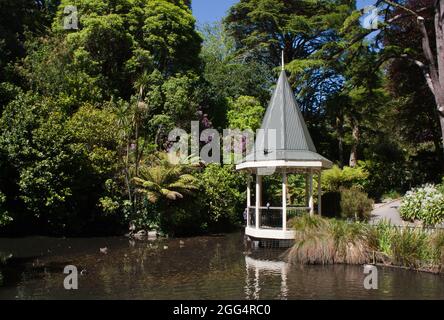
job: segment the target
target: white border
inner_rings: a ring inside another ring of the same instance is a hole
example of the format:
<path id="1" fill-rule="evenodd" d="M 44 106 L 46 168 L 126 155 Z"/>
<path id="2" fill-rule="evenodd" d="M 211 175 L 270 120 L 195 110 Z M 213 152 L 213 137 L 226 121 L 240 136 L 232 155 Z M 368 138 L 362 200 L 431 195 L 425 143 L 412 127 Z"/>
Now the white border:
<path id="1" fill-rule="evenodd" d="M 276 160 L 271 161 L 251 161 L 242 163 L 236 166 L 236 170 L 240 170 L 252 168 L 270 168 L 274 167 L 301 168 L 315 168 L 319 169 L 326 168 L 330 168 L 333 166 L 325 161 L 296 161 Z"/>
<path id="2" fill-rule="evenodd" d="M 245 232 L 246 235 L 252 237 L 260 239 L 265 239 L 286 240 L 294 240 L 295 238 L 295 231 L 293 230 L 289 230 L 285 231 L 277 229 L 258 229 L 251 227 L 246 227 Z"/>

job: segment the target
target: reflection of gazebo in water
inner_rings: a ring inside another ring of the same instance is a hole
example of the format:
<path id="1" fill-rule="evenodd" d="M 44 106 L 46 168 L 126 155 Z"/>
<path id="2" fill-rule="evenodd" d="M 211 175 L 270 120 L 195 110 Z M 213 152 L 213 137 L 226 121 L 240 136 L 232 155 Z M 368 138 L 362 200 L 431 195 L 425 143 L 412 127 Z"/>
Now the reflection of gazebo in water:
<path id="1" fill-rule="evenodd" d="M 279 296 L 280 299 L 286 299 L 288 295 L 288 291 L 287 281 L 289 268 L 289 264 L 283 261 L 261 260 L 249 256 L 245 256 L 246 272 L 245 294 L 247 299 L 260 299 L 260 293 L 261 289 L 260 278 L 261 273 L 263 273 L 263 277 L 270 276 L 276 279 L 276 276 L 280 276 L 281 280 Z M 254 273 L 250 272 L 254 270 Z M 253 281 L 250 281 L 252 277 Z"/>
<path id="2" fill-rule="evenodd" d="M 288 230 L 287 225 L 288 217 L 299 211 L 305 211 L 313 215 L 315 211 L 313 192 L 313 175 L 318 173 L 318 213 L 321 214 L 321 170 L 331 168 L 332 164 L 329 160 L 318 154 L 303 118 L 283 68 L 273 95 L 265 115 L 261 128 L 266 134 L 259 134 L 256 140 L 254 149 L 241 164 L 237 165 L 237 170 L 247 171 L 256 176 L 255 197 L 255 205 L 251 206 L 251 190 L 249 181 L 247 191 L 247 218 L 246 235 L 254 239 L 294 240 L 294 231 Z M 262 201 L 262 176 L 274 172 L 282 174 L 282 207 L 265 207 Z M 306 178 L 306 202 L 304 207 L 292 207 L 287 204 L 287 174 L 304 174 Z"/>

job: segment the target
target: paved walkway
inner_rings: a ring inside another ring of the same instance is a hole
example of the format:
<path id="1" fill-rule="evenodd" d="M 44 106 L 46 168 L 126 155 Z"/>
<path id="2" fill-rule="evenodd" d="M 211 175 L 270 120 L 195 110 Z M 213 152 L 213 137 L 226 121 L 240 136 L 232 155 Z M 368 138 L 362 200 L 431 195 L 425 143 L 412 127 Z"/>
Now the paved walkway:
<path id="1" fill-rule="evenodd" d="M 401 199 L 397 199 L 387 203 L 383 203 L 375 204 L 370 221 L 370 224 L 376 224 L 383 220 L 389 221 L 393 225 L 398 226 L 402 226 L 419 227 L 422 225 L 409 222 L 403 221 L 400 216 L 399 210 L 401 203 Z M 444 222 L 434 227 L 436 228 L 440 228 L 444 229 Z"/>
<path id="2" fill-rule="evenodd" d="M 372 212 L 370 223 L 375 224 L 383 220 L 387 220 L 394 225 L 402 225 L 403 221 L 400 216 L 399 209 L 401 204 L 401 200 L 396 200 L 386 203 L 375 204 L 374 209 Z"/>

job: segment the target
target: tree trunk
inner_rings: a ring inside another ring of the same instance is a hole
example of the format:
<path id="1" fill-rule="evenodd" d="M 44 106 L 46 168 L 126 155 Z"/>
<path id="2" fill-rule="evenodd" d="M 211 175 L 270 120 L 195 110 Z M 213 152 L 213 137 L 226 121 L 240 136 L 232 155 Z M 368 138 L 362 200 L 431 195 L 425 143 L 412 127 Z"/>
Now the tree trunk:
<path id="1" fill-rule="evenodd" d="M 441 134 L 441 139 L 438 140 L 440 141 L 435 142 L 434 140 L 436 151 L 436 153 L 441 161 L 440 160 L 441 168 L 441 173 L 444 173 L 444 168 L 443 153 L 443 149 L 444 129 L 444 116 L 440 113 L 438 113 L 439 118 L 440 122 Z"/>
<path id="2" fill-rule="evenodd" d="M 336 123 L 338 138 L 338 143 L 339 163 L 341 168 L 345 167 L 344 166 L 344 133 L 343 122 L 343 118 L 344 117 L 340 116 L 336 118 Z"/>
<path id="3" fill-rule="evenodd" d="M 439 119 L 441 131 L 441 137 L 440 141 L 442 147 L 444 143 L 444 90 L 439 81 L 434 81 L 433 88 L 433 92 L 435 99 L 436 104 L 437 112 Z M 439 62 L 443 65 L 444 62 Z M 443 72 L 444 74 L 444 69 Z"/>
<path id="4" fill-rule="evenodd" d="M 353 142 L 351 150 L 350 157 L 349 166 L 353 168 L 357 166 L 358 156 L 358 148 L 360 136 L 360 132 L 359 127 L 356 121 L 354 119 L 352 122 L 352 132 Z"/>
<path id="5" fill-rule="evenodd" d="M 432 92 L 434 93 L 435 99 L 437 103 L 437 108 L 439 115 L 441 130 L 442 139 L 444 139 L 444 28 L 443 22 L 444 4 L 444 0 L 439 0 L 435 2 L 435 24 L 436 44 L 437 60 L 436 58 L 438 77 L 434 77 L 433 89 Z M 427 49 L 423 50 L 427 52 Z"/>
<path id="6" fill-rule="evenodd" d="M 441 140 L 443 143 L 444 135 L 444 115 L 441 113 L 439 113 L 439 117 L 441 130 L 441 134 L 442 138 Z"/>
<path id="7" fill-rule="evenodd" d="M 418 26 L 422 37 L 422 46 L 424 57 L 426 62 L 424 63 L 416 59 L 412 59 L 416 65 L 420 67 L 423 73 L 428 86 L 434 96 L 439 117 L 441 129 L 441 144 L 444 145 L 444 0 L 436 0 L 434 3 L 435 10 L 434 15 L 434 27 L 436 42 L 436 54 L 433 52 L 425 24 L 425 18 L 410 9 L 391 0 L 382 0 L 388 4 L 402 9 L 416 17 Z"/>

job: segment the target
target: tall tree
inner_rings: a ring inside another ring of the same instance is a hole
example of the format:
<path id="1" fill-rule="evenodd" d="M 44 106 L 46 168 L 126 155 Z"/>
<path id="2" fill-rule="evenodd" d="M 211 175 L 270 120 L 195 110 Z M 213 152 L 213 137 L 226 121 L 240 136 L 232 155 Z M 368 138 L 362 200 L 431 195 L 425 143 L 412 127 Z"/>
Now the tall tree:
<path id="1" fill-rule="evenodd" d="M 0 3 L 0 11 L 2 14 L 2 18 L 0 22 L 0 82 L 6 81 L 9 73 L 5 68 L 8 64 L 25 55 L 25 33 L 44 34 L 50 23 L 53 14 L 54 14 L 57 1 L 49 0 L 33 1 L 35 0 L 2 0 Z"/>
<path id="2" fill-rule="evenodd" d="M 107 99 L 113 96 L 128 99 L 133 93 L 133 83 L 145 72 L 149 74 L 158 69 L 166 79 L 179 73 L 200 72 L 201 63 L 199 56 L 202 40 L 195 28 L 195 20 L 187 3 L 181 0 L 126 0 L 106 1 L 84 0 L 62 0 L 52 24 L 52 33 L 47 37 L 29 43 L 32 53 L 30 58 L 25 60 L 23 71 L 24 75 L 37 90 L 41 87 L 45 87 L 44 94 L 63 91 L 68 95 L 75 95 L 85 87 L 94 90 L 99 98 Z M 78 29 L 68 30 L 64 29 L 65 7 L 75 5 L 78 11 Z M 81 99 L 92 99 L 83 95 Z"/>
<path id="3" fill-rule="evenodd" d="M 228 31 L 234 38 L 238 54 L 249 60 L 260 61 L 272 67 L 278 67 L 281 63 L 281 53 L 284 52 L 284 56 L 287 63 L 286 69 L 292 73 L 290 80 L 297 85 L 303 111 L 310 113 L 319 112 L 319 106 L 324 100 L 327 93 L 338 89 L 336 85 L 340 82 L 334 69 L 325 67 L 319 50 L 327 43 L 333 43 L 338 40 L 338 31 L 344 21 L 354 9 L 354 1 L 342 0 L 313 1 L 309 0 L 296 1 L 276 0 L 242 0 L 231 8 L 225 21 Z"/>
<path id="4" fill-rule="evenodd" d="M 420 68 L 414 63 L 414 59 L 423 60 L 422 37 L 415 19 L 404 18 L 395 22 L 383 35 L 384 50 L 389 51 L 408 52 L 409 59 L 391 59 L 387 65 L 388 88 L 393 97 L 396 122 L 392 131 L 406 148 L 410 150 L 410 154 L 414 155 L 422 153 L 423 160 L 411 161 L 420 164 L 425 163 L 429 159 L 435 158 L 435 167 L 443 156 L 442 152 L 441 133 L 439 118 L 437 114 L 435 99 L 427 84 L 425 77 Z M 435 42 L 433 27 L 433 6 L 431 0 L 410 1 L 413 11 L 427 6 L 428 10 L 420 12 L 426 19 L 426 25 L 431 43 Z M 422 172 L 436 173 L 436 171 L 424 168 Z"/>
<path id="5" fill-rule="evenodd" d="M 382 40 L 387 33 L 394 32 L 395 34 L 401 30 L 410 31 L 417 34 L 420 38 L 421 56 L 416 56 L 417 48 L 414 35 L 411 39 L 411 46 L 407 48 L 400 46 L 393 43 L 389 46 L 381 48 L 381 64 L 385 61 L 392 59 L 402 59 L 410 62 L 416 65 L 423 74 L 424 79 L 434 98 L 436 112 L 441 128 L 441 139 L 444 139 L 444 1 L 440 0 L 379 0 L 375 3 L 379 10 L 381 21 L 376 40 Z M 359 31 L 351 32 L 350 41 L 352 44 L 364 38 L 377 30 L 366 30 L 361 28 Z M 348 22 L 359 19 L 360 14 L 356 11 L 350 18 Z M 349 31 L 346 24 L 344 29 Z"/>
<path id="6" fill-rule="evenodd" d="M 260 99 L 262 103 L 268 101 L 273 78 L 268 65 L 257 61 L 249 61 L 249 63 L 244 63 L 244 59 L 237 54 L 234 38 L 230 36 L 225 27 L 220 21 L 211 25 L 204 25 L 201 30 L 204 40 L 202 50 L 202 57 L 205 64 L 205 69 L 204 76 L 216 94 L 222 97 L 227 97 L 235 99 L 243 95 L 252 96 Z"/>
<path id="7" fill-rule="evenodd" d="M 398 11 L 402 11 L 401 15 L 411 15 L 416 19 L 419 31 L 421 35 L 423 54 L 424 59 L 421 61 L 404 53 L 404 57 L 411 59 L 422 70 L 428 86 L 434 96 L 441 127 L 442 137 L 444 140 L 444 1 L 438 0 L 433 2 L 432 5 L 434 24 L 434 45 L 432 41 L 426 26 L 426 18 L 421 12 L 428 9 L 427 2 L 424 7 L 411 10 L 408 6 L 404 6 L 392 1 L 383 1 L 395 7 Z"/>

